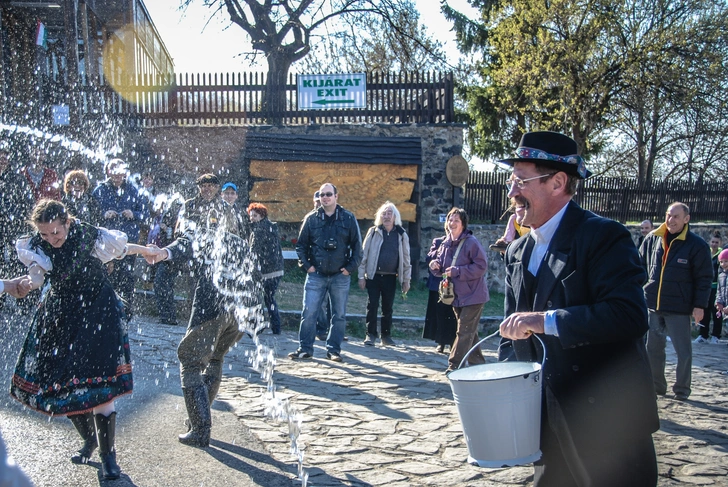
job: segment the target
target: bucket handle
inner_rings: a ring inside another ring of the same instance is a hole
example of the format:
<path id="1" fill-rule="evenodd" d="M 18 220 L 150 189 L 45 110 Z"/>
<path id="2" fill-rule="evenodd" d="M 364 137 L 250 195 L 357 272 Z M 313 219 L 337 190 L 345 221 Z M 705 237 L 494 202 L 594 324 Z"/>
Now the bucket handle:
<path id="1" fill-rule="evenodd" d="M 458 369 L 462 368 L 469 355 L 484 342 L 489 339 L 500 334 L 498 329 L 495 332 L 487 336 L 476 343 L 465 355 L 458 366 Z M 541 365 L 543 370 L 545 364 L 546 358 L 546 350 L 545 346 L 543 342 L 537 334 L 532 334 L 538 340 L 542 347 L 543 351 L 543 357 Z"/>

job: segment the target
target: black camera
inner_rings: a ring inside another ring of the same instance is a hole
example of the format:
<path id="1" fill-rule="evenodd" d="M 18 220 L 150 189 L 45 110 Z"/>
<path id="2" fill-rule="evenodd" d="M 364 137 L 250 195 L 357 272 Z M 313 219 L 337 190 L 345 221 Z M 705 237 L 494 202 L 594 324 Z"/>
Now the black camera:
<path id="1" fill-rule="evenodd" d="M 336 250 L 337 248 L 337 242 L 335 238 L 332 237 L 325 240 L 324 245 L 324 249 L 329 250 Z"/>

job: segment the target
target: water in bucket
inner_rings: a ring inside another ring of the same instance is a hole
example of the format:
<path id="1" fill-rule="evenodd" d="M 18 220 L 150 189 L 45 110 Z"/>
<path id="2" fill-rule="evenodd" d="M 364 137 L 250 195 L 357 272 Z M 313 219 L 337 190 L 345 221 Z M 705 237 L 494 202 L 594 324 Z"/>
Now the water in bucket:
<path id="1" fill-rule="evenodd" d="M 541 392 L 541 364 L 528 362 L 502 362 L 474 366 L 456 370 L 448 374 L 469 453 L 468 462 L 483 467 L 494 468 L 532 463 L 540 458 Z"/>

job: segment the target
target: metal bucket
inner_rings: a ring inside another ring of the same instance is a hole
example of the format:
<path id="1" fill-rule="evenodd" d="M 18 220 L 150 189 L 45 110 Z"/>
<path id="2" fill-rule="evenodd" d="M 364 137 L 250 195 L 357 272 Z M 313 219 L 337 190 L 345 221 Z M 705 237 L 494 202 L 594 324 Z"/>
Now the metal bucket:
<path id="1" fill-rule="evenodd" d="M 483 467 L 494 468 L 532 463 L 541 457 L 540 442 L 542 386 L 541 374 L 542 364 L 530 362 L 501 362 L 461 368 L 451 372 L 448 376 L 469 452 L 468 462 Z M 479 342 L 476 347 L 486 340 L 489 336 Z"/>

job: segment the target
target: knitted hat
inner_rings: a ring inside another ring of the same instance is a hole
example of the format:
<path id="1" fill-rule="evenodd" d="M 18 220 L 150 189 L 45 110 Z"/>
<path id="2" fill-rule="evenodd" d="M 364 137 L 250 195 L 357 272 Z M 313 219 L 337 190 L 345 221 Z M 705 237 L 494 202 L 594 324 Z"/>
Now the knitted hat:
<path id="1" fill-rule="evenodd" d="M 721 261 L 728 261 L 728 249 L 723 249 L 719 255 L 718 260 Z"/>
<path id="2" fill-rule="evenodd" d="M 204 184 L 211 184 L 218 185 L 220 184 L 219 180 L 217 176 L 213 174 L 208 173 L 200 176 L 196 181 L 197 186 Z"/>

